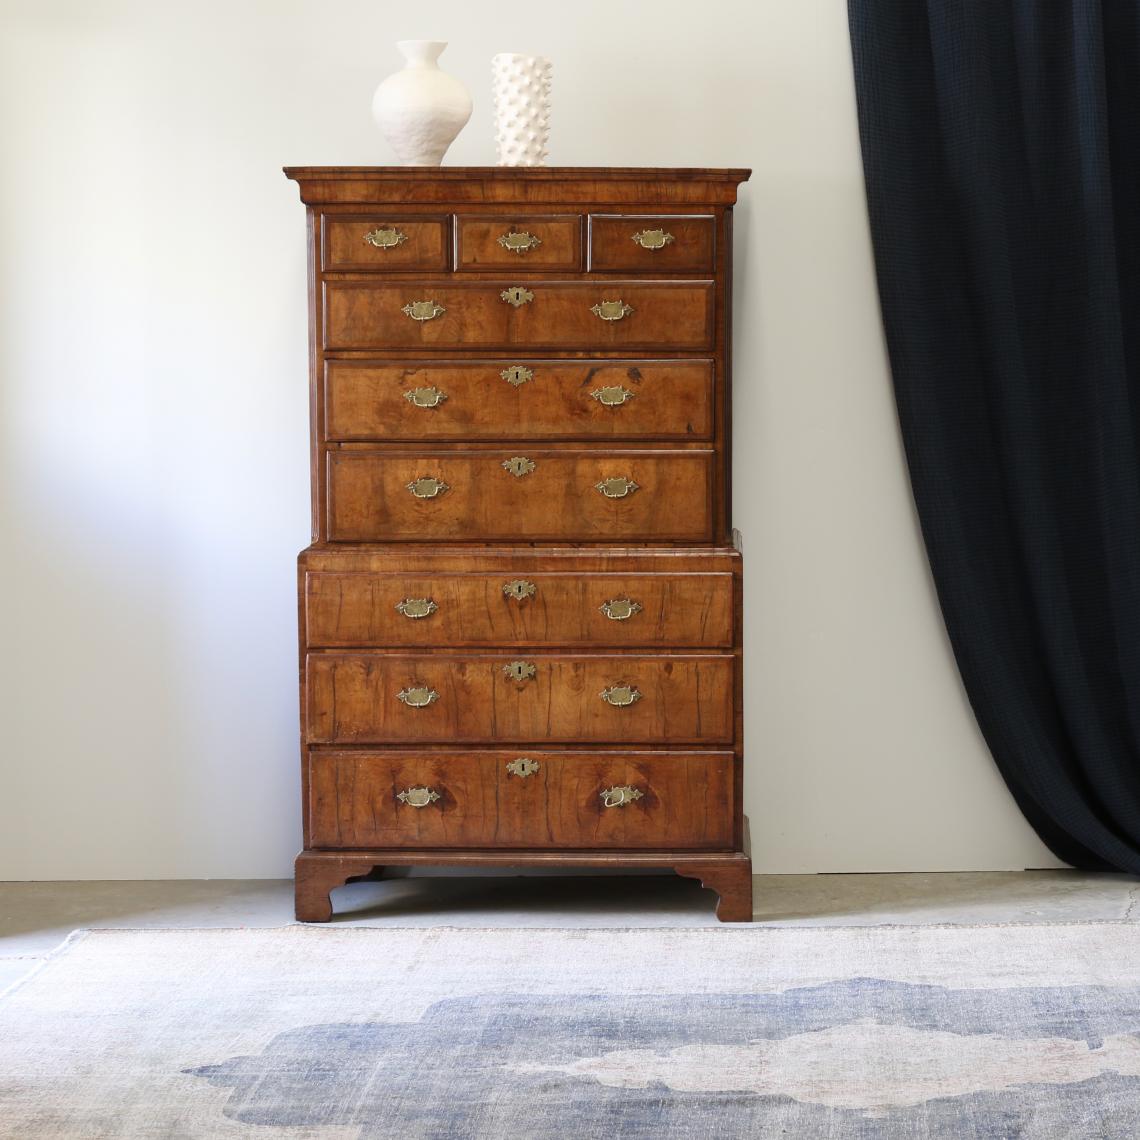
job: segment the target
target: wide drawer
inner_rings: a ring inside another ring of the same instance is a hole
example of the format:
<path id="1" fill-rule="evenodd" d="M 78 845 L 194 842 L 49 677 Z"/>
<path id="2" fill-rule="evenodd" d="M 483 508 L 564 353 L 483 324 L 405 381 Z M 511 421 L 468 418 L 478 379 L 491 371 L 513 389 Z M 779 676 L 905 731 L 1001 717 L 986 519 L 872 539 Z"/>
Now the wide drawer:
<path id="1" fill-rule="evenodd" d="M 514 216 L 490 217 L 479 215 L 457 217 L 457 269 L 529 268 L 551 270 L 579 270 L 582 262 L 582 218 L 578 215 Z"/>
<path id="2" fill-rule="evenodd" d="M 630 574 L 539 573 L 522 576 L 479 573 L 429 574 L 308 571 L 304 579 L 305 642 L 310 648 L 493 645 L 693 646 L 703 648 L 725 648 L 733 645 L 733 577 L 732 573 Z"/>
<path id="3" fill-rule="evenodd" d="M 377 270 L 424 270 L 430 272 L 448 269 L 450 220 L 446 215 L 408 218 L 397 216 L 352 217 L 324 215 L 322 219 L 322 257 L 324 269 L 336 271 Z"/>
<path id="4" fill-rule="evenodd" d="M 344 449 L 328 452 L 329 539 L 333 541 L 414 540 L 544 540 L 593 541 L 609 539 L 698 541 L 711 539 L 713 451 L 709 450 L 526 450 L 408 452 Z"/>
<path id="5" fill-rule="evenodd" d="M 730 743 L 733 739 L 734 658 L 727 654 L 635 654 L 469 653 L 436 651 L 418 655 L 337 652 L 309 653 L 306 658 L 307 740 L 311 743 L 507 742 Z"/>
<path id="6" fill-rule="evenodd" d="M 331 361 L 325 365 L 325 435 L 328 440 L 537 439 L 634 438 L 708 440 L 713 433 L 713 362 L 709 360 L 640 361 L 504 360 L 383 364 L 373 362 Z"/>
<path id="7" fill-rule="evenodd" d="M 715 219 L 711 216 L 676 216 L 593 215 L 590 219 L 590 270 L 596 271 L 712 273 L 715 259 Z"/>
<path id="8" fill-rule="evenodd" d="M 328 848 L 437 847 L 615 848 L 620 849 L 683 848 L 717 849 L 732 846 L 735 809 L 733 755 L 725 752 L 673 753 L 619 752 L 385 752 L 311 750 L 309 754 L 309 845 Z"/>
<path id="9" fill-rule="evenodd" d="M 710 349 L 714 340 L 714 294 L 712 282 L 596 281 L 564 282 L 528 281 L 524 273 L 497 281 L 464 282 L 453 279 L 400 283 L 325 281 L 323 342 L 326 349 L 467 348 L 493 346 L 545 347 L 555 349 Z"/>

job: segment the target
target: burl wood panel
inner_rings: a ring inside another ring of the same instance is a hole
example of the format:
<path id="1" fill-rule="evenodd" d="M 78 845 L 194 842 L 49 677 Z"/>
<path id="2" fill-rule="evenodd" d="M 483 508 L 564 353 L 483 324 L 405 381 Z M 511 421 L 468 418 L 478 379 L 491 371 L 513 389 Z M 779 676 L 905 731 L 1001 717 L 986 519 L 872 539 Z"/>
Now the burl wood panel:
<path id="1" fill-rule="evenodd" d="M 590 220 L 590 251 L 589 266 L 592 271 L 619 271 L 653 273 L 710 273 L 715 263 L 715 221 L 714 217 L 652 216 L 617 216 L 593 215 Z M 635 234 L 661 229 L 673 239 L 659 248 L 646 248 L 632 240 Z"/>
<path id="2" fill-rule="evenodd" d="M 472 362 L 431 361 L 384 364 L 372 362 L 328 361 L 325 367 L 325 436 L 330 440 L 623 439 L 712 439 L 714 361 L 708 360 L 639 361 L 503 359 Z M 509 383 L 502 373 L 516 366 L 527 368 L 534 375 L 518 384 Z"/>
<path id="3" fill-rule="evenodd" d="M 526 777 L 508 772 L 507 764 L 521 756 L 521 752 L 338 752 L 313 749 L 309 753 L 310 837 L 313 846 L 328 848 L 407 847 L 651 848 L 721 849 L 732 846 L 733 790 L 732 753 L 552 752 L 527 750 L 524 755 L 539 767 Z M 642 796 L 620 806 L 604 806 L 602 792 L 622 785 L 636 790 Z M 421 808 L 399 801 L 399 792 L 426 786 L 439 797 Z"/>
<path id="4" fill-rule="evenodd" d="M 620 647 L 667 646 L 726 648 L 733 644 L 733 574 L 639 574 L 539 573 L 520 578 L 508 572 L 486 574 L 307 572 L 304 579 L 305 641 L 310 648 L 361 647 L 583 645 Z M 396 608 L 409 600 L 427 600 L 436 608 L 423 617 L 405 615 L 423 612 L 413 607 Z M 503 587 L 521 581 L 534 592 L 517 596 Z M 608 608 L 619 617 L 609 617 L 602 609 L 615 601 L 634 604 Z"/>
<path id="5" fill-rule="evenodd" d="M 416 655 L 373 652 L 311 652 L 305 657 L 308 743 L 503 743 L 507 742 L 729 744 L 733 739 L 734 656 L 727 654 L 608 655 L 537 652 L 521 649 L 516 653 L 467 653 L 437 650 Z M 636 687 L 642 698 L 625 707 L 614 707 L 601 697 L 603 690 L 624 685 Z M 411 707 L 399 699 L 398 693 L 423 687 L 438 693 L 438 698 L 424 707 Z M 515 680 L 503 670 L 515 660 L 535 665 L 535 676 L 528 680 Z"/>
<path id="6" fill-rule="evenodd" d="M 457 269 L 508 268 L 512 270 L 536 269 L 577 271 L 582 268 L 583 220 L 580 215 L 511 216 L 461 215 L 457 219 Z M 528 248 L 518 242 L 514 248 L 506 247 L 498 239 L 509 234 L 527 234 L 539 243 Z"/>
<path id="7" fill-rule="evenodd" d="M 603 539 L 700 541 L 712 538 L 712 450 L 542 450 L 523 445 L 480 451 L 398 452 L 360 449 L 330 451 L 328 460 L 329 538 L 334 541 L 415 540 L 548 540 L 587 541 Z M 597 490 L 598 483 L 613 477 L 631 479 L 639 486 L 623 498 L 608 498 Z M 431 498 L 419 498 L 407 487 L 423 476 L 442 481 L 448 489 Z M 502 466 L 513 458 L 529 459 L 535 466 L 531 473 L 516 477 Z"/>
<path id="8" fill-rule="evenodd" d="M 324 347 L 329 350 L 511 347 L 593 350 L 604 354 L 615 349 L 709 349 L 714 342 L 714 290 L 712 282 L 639 282 L 630 280 L 555 282 L 540 279 L 528 280 L 524 266 L 515 274 L 495 281 L 431 280 L 377 283 L 353 281 L 324 281 Z M 602 302 L 623 302 L 632 310 L 621 319 L 606 320 L 591 310 Z M 417 320 L 403 311 L 406 305 L 432 302 L 442 311 L 432 319 Z M 526 288 L 534 298 L 516 306 L 503 298 L 502 293 L 517 287 Z"/>
<path id="9" fill-rule="evenodd" d="M 367 217 L 331 217 L 326 215 L 322 218 L 324 267 L 330 270 L 410 270 L 441 271 L 449 268 L 450 218 L 445 215 L 430 217 L 410 217 L 395 215 L 371 215 Z M 395 228 L 405 239 L 387 249 L 370 243 L 365 238 L 374 230 Z"/>

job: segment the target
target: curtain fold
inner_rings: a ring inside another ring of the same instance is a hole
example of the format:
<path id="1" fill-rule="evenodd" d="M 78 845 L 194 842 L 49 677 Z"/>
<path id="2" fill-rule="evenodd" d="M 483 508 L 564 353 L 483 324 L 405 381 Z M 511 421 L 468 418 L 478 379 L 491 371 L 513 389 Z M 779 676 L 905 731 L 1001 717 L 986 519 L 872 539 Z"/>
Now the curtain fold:
<path id="1" fill-rule="evenodd" d="M 1028 821 L 1057 856 L 1079 868 L 1140 870 L 1140 4 L 1118 0 L 848 0 L 860 133 L 880 296 L 901 428 L 922 529 L 949 636 L 969 699 L 996 763 Z"/>

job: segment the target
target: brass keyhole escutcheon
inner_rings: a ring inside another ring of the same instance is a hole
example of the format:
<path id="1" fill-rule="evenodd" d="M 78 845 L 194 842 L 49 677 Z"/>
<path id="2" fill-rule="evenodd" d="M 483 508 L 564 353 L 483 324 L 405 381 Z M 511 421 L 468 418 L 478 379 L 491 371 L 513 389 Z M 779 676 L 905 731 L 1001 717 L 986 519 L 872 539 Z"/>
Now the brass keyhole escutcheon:
<path id="1" fill-rule="evenodd" d="M 422 408 L 434 408 L 442 404 L 447 398 L 447 394 L 432 385 L 408 390 L 403 393 L 405 399 L 415 406 Z"/>
<path id="2" fill-rule="evenodd" d="M 444 314 L 447 309 L 433 300 L 412 301 L 402 307 L 402 312 L 414 320 L 422 322 L 432 320 Z"/>
<path id="3" fill-rule="evenodd" d="M 590 396 L 606 407 L 616 407 L 622 405 L 636 394 L 620 385 L 615 385 L 595 389 L 590 392 Z"/>
<path id="4" fill-rule="evenodd" d="M 525 231 L 510 231 L 499 236 L 496 241 L 505 249 L 518 254 L 522 254 L 542 244 L 541 239 Z"/>
<path id="5" fill-rule="evenodd" d="M 632 235 L 632 240 L 641 247 L 648 250 L 659 250 L 675 240 L 673 235 L 662 229 L 643 230 Z"/>
<path id="6" fill-rule="evenodd" d="M 408 806 L 416 808 L 423 808 L 434 802 L 440 800 L 441 796 L 436 790 L 426 787 L 413 787 L 397 793 L 396 798 Z"/>
<path id="7" fill-rule="evenodd" d="M 523 286 L 513 286 L 503 290 L 500 294 L 501 299 L 517 308 L 534 300 L 534 294 L 530 290 Z"/>
<path id="8" fill-rule="evenodd" d="M 604 808 L 622 807 L 643 797 L 643 793 L 637 788 L 626 785 L 624 786 L 615 786 L 599 792 Z"/>
<path id="9" fill-rule="evenodd" d="M 520 601 L 535 595 L 537 586 L 533 583 L 525 580 L 513 580 L 503 585 L 502 590 L 504 596 Z"/>
<path id="10" fill-rule="evenodd" d="M 521 682 L 532 679 L 536 676 L 536 666 L 532 663 L 521 661 L 515 661 L 503 666 L 503 671 L 504 675 L 513 680 Z"/>
<path id="11" fill-rule="evenodd" d="M 384 250 L 394 248 L 407 240 L 407 235 L 395 227 L 380 227 L 366 233 L 363 240 L 374 247 Z"/>
<path id="12" fill-rule="evenodd" d="M 520 456 L 516 456 L 506 460 L 501 463 L 502 468 L 512 475 L 518 478 L 524 477 L 535 470 L 536 464 L 528 458 Z"/>
<path id="13" fill-rule="evenodd" d="M 511 761 L 506 764 L 506 769 L 508 774 L 525 778 L 536 773 L 540 770 L 540 763 L 527 757 L 522 757 Z"/>
<path id="14" fill-rule="evenodd" d="M 411 619 L 420 619 L 428 617 L 438 611 L 438 605 L 431 598 L 407 598 L 396 604 L 395 609 L 402 615 Z"/>
<path id="15" fill-rule="evenodd" d="M 613 599 L 604 603 L 599 607 L 601 612 L 610 620 L 619 621 L 627 620 L 642 611 L 643 606 L 639 603 L 626 598 L 624 599 Z"/>
<path id="16" fill-rule="evenodd" d="M 607 687 L 600 693 L 601 699 L 612 706 L 617 707 L 629 707 L 641 699 L 642 694 L 636 687 L 626 684 Z"/>
<path id="17" fill-rule="evenodd" d="M 438 497 L 450 489 L 447 483 L 433 476 L 420 476 L 408 483 L 405 488 L 414 496 L 420 499 L 430 499 Z"/>
<path id="18" fill-rule="evenodd" d="M 521 365 L 513 365 L 504 369 L 500 373 L 501 377 L 514 387 L 518 387 L 525 383 L 533 378 L 534 374 L 533 370 Z"/>
<path id="19" fill-rule="evenodd" d="M 617 321 L 634 312 L 632 307 L 619 299 L 615 301 L 604 300 L 592 306 L 590 311 L 605 321 Z"/>
<path id="20" fill-rule="evenodd" d="M 630 478 L 622 476 L 612 476 L 604 479 L 595 485 L 595 489 L 606 498 L 617 499 L 626 497 L 638 490 L 640 485 Z"/>

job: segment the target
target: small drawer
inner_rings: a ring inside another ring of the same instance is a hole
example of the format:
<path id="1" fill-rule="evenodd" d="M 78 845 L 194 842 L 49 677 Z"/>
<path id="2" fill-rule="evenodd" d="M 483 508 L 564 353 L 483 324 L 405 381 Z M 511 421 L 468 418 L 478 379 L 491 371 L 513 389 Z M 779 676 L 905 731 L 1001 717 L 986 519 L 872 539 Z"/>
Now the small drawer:
<path id="1" fill-rule="evenodd" d="M 715 261 L 715 219 L 711 216 L 680 215 L 660 216 L 592 215 L 590 219 L 590 271 L 620 271 L 711 274 Z"/>
<path id="2" fill-rule="evenodd" d="M 580 360 L 523 360 L 451 361 L 387 364 L 365 361 L 328 361 L 325 365 L 325 438 L 332 441 L 403 440 L 608 439 L 703 440 L 712 439 L 714 366 L 711 360 L 634 361 Z"/>
<path id="3" fill-rule="evenodd" d="M 307 571 L 304 583 L 304 634 L 308 648 L 542 645 L 591 645 L 605 647 L 661 647 L 730 648 L 733 642 L 733 575 L 729 573 L 618 574 L 608 573 L 471 573 L 429 574 Z"/>
<path id="4" fill-rule="evenodd" d="M 457 217 L 457 269 L 474 270 L 489 268 L 516 268 L 578 271 L 582 263 L 582 218 L 576 215 L 510 217 L 462 216 Z"/>
<path id="5" fill-rule="evenodd" d="M 313 749 L 308 755 L 309 841 L 312 846 L 331 849 L 483 847 L 593 849 L 722 849 L 732 846 L 735 809 L 733 753 L 726 752 L 679 752 L 437 751 L 334 751 Z"/>
<path id="6" fill-rule="evenodd" d="M 336 215 L 322 215 L 322 267 L 329 271 L 403 270 L 446 271 L 449 267 L 449 242 L 450 218 L 446 216 L 403 218 L 396 216 L 347 217 Z"/>
<path id="7" fill-rule="evenodd" d="M 714 290 L 712 281 L 667 282 L 626 280 L 555 282 L 527 277 L 524 266 L 516 276 L 487 281 L 449 279 L 396 282 L 325 281 L 323 344 L 326 349 L 438 349 L 508 347 L 593 350 L 638 349 L 650 351 L 711 349 L 714 339 Z"/>
<path id="8" fill-rule="evenodd" d="M 712 541 L 712 449 L 534 449 L 519 443 L 518 448 L 405 452 L 346 447 L 328 452 L 328 538 L 333 542 L 408 541 L 557 541 L 640 540 Z"/>
<path id="9" fill-rule="evenodd" d="M 520 651 L 511 653 L 431 651 L 413 655 L 373 652 L 310 652 L 306 659 L 307 742 L 315 744 L 422 743 L 627 743 L 730 744 L 734 737 L 734 657 L 730 654 L 580 654 Z"/>

